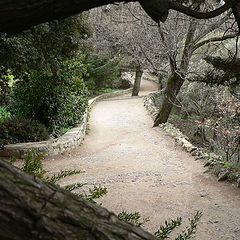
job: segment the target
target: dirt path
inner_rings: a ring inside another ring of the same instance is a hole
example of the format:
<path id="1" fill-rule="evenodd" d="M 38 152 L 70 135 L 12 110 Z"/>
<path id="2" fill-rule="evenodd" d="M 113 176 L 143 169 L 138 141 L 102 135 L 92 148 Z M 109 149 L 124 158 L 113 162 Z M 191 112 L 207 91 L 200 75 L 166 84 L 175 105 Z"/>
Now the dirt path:
<path id="1" fill-rule="evenodd" d="M 139 211 L 143 217 L 150 216 L 150 220 L 144 228 L 153 233 L 165 219 L 181 216 L 186 220 L 198 210 L 203 210 L 203 216 L 198 226 L 197 234 L 193 239 L 208 240 L 240 240 L 240 190 L 228 183 L 218 183 L 216 178 L 205 171 L 200 161 L 194 161 L 194 158 L 182 150 L 175 147 L 174 140 L 162 133 L 159 128 L 152 128 L 152 120 L 143 106 L 143 98 L 139 97 L 133 98 L 129 95 L 100 102 L 92 109 L 90 121 L 90 132 L 86 137 L 83 144 L 73 152 L 44 160 L 44 168 L 55 172 L 61 169 L 80 169 L 86 172 L 82 174 L 69 177 L 60 183 L 64 185 L 77 182 L 93 184 L 100 184 L 107 187 L 109 193 L 100 200 L 104 207 L 117 213 L 123 210 L 131 212 Z M 141 95 L 156 88 L 156 84 L 144 80 Z"/>

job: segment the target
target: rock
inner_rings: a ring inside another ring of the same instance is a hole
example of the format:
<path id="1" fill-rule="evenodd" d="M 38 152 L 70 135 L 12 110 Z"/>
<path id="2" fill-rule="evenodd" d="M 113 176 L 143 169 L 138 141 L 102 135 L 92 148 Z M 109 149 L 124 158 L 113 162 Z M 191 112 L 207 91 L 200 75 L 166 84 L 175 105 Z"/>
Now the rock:
<path id="1" fill-rule="evenodd" d="M 228 179 L 229 173 L 230 173 L 229 169 L 225 169 L 221 171 L 220 172 L 218 176 L 218 181 L 223 181 L 227 179 Z"/>
<path id="2" fill-rule="evenodd" d="M 204 165 L 204 167 L 210 166 L 212 162 L 213 161 L 207 161 Z"/>
<path id="3" fill-rule="evenodd" d="M 194 149 L 191 153 L 192 156 L 197 156 L 198 154 L 198 149 L 196 149 L 198 148 Z"/>
<path id="4" fill-rule="evenodd" d="M 209 195 L 208 194 L 206 191 L 203 190 L 199 192 L 201 197 L 205 197 Z"/>

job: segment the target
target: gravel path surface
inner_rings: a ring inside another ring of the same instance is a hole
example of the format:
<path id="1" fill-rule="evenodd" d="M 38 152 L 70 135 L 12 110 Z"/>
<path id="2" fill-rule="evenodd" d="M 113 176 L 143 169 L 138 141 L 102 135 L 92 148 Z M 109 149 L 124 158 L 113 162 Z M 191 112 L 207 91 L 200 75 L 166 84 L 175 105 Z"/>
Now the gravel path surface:
<path id="1" fill-rule="evenodd" d="M 109 193 L 99 200 L 103 206 L 116 213 L 125 210 L 130 212 L 139 211 L 144 218 L 150 216 L 150 221 L 144 226 L 148 231 L 153 232 L 167 219 L 180 216 L 186 220 L 199 210 L 203 211 L 203 216 L 198 226 L 197 233 L 193 239 L 206 240 L 240 240 L 240 190 L 229 183 L 217 182 L 217 179 L 204 169 L 201 161 L 195 161 L 193 157 L 175 146 L 173 139 L 164 135 L 159 128 L 152 128 L 152 120 L 143 106 L 143 98 L 126 95 L 121 97 L 113 98 L 100 102 L 92 109 L 90 121 L 90 132 L 86 137 L 83 144 L 73 152 L 49 158 L 44 161 L 44 169 L 55 172 L 64 169 L 80 169 L 86 172 L 63 179 L 61 186 L 77 182 L 92 184 L 100 184 L 107 187 Z M 156 84 L 149 81 L 143 81 L 140 97 L 156 89 Z"/>

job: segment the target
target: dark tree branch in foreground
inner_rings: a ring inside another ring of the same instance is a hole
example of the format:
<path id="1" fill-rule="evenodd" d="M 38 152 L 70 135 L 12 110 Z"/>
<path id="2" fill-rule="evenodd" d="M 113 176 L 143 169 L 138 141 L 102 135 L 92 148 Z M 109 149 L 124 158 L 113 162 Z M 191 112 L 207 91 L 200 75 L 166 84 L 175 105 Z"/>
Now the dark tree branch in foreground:
<path id="1" fill-rule="evenodd" d="M 139 228 L 118 219 L 116 215 L 97 205 L 89 202 L 76 196 L 70 192 L 55 185 L 44 182 L 35 176 L 27 174 L 6 162 L 0 159 L 0 239 L 11 239 L 18 240 L 23 239 L 46 240 L 71 240 L 75 239 L 94 240 L 100 239 L 105 240 L 115 239 L 118 240 L 152 240 L 159 239 Z"/>
<path id="2" fill-rule="evenodd" d="M 12 33 L 16 33 L 38 24 L 56 19 L 64 18 L 90 9 L 96 7 L 117 2 L 123 2 L 123 0 L 57 0 L 59 1 L 51 0 L 20 1 L 18 0 L 1 0 L 0 5 L 0 32 Z M 212 18 L 219 15 L 232 7 L 237 22 L 239 23 L 239 12 L 237 6 L 239 0 L 229 0 L 221 7 L 210 12 L 203 13 L 195 11 L 176 2 L 177 1 L 165 0 L 139 0 L 140 3 L 144 9 L 153 20 L 157 22 L 166 20 L 169 10 L 172 9 L 183 13 L 193 17 L 203 19 Z M 137 0 L 124 0 L 124 2 L 133 2 Z"/>
<path id="3" fill-rule="evenodd" d="M 0 0 L 0 32 L 12 33 L 16 33 L 20 32 L 33 26 L 41 23 L 50 21 L 56 19 L 60 19 L 65 18 L 70 16 L 90 9 L 96 7 L 117 2 L 116 0 L 57 0 L 59 1 L 51 0 L 40 0 L 30 1 L 8 0 Z M 125 2 L 130 2 L 130 0 L 126 0 Z"/>

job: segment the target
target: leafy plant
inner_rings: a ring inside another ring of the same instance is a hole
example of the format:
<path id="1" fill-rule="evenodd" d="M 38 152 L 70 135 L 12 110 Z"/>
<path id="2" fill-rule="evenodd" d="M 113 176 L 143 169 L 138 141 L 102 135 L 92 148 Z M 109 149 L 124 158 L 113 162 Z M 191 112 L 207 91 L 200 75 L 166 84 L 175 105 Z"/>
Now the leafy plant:
<path id="1" fill-rule="evenodd" d="M 10 112 L 7 111 L 6 107 L 0 106 L 0 120 L 2 120 L 6 118 L 10 118 L 11 115 Z"/>
<path id="2" fill-rule="evenodd" d="M 88 65 L 88 74 L 86 77 L 85 82 L 91 94 L 95 94 L 100 90 L 104 88 L 104 89 L 121 88 L 123 84 L 123 82 L 120 76 L 121 69 L 121 65 L 120 61 L 116 60 L 112 60 L 110 57 L 106 56 L 102 56 L 95 54 L 91 54 L 87 56 L 86 60 L 85 60 Z"/>
<path id="3" fill-rule="evenodd" d="M 84 56 L 79 53 L 78 58 L 70 61 L 66 61 L 60 64 L 60 69 L 57 75 L 47 75 L 33 70 L 28 76 L 28 81 L 23 81 L 23 80 L 16 82 L 13 86 L 11 94 L 11 101 L 9 109 L 13 115 L 31 118 L 40 122 L 45 125 L 54 136 L 59 136 L 63 129 L 76 126 L 78 124 L 82 121 L 82 117 L 88 104 L 87 97 L 87 90 L 83 82 L 83 78 L 87 70 L 86 66 L 83 62 Z"/>
<path id="4" fill-rule="evenodd" d="M 7 70 L 2 67 L 0 67 L 0 105 L 4 105 L 8 104 L 9 100 L 9 95 L 11 87 L 14 81 L 16 81 L 15 78 L 15 77 L 10 69 Z"/>
<path id="5" fill-rule="evenodd" d="M 207 119 L 205 124 L 208 128 L 212 129 L 213 135 L 213 139 L 214 145 L 213 143 L 214 150 L 218 152 L 223 155 L 227 162 L 235 162 L 240 165 L 240 124 L 240 100 L 231 94 L 225 89 L 220 96 L 217 97 L 218 103 L 216 109 L 216 113 L 217 111 L 216 117 Z"/>
<path id="6" fill-rule="evenodd" d="M 165 221 L 165 225 L 161 225 L 158 231 L 154 233 L 154 235 L 161 239 L 165 239 L 168 238 L 169 235 L 174 229 L 182 224 L 182 218 L 180 217 L 175 220 Z"/>
<path id="7" fill-rule="evenodd" d="M 73 183 L 75 184 L 71 184 L 64 186 L 65 189 L 71 191 L 78 189 L 84 186 L 85 185 L 87 184 L 85 183 Z"/>
<path id="8" fill-rule="evenodd" d="M 82 172 L 81 170 L 61 170 L 60 173 L 54 173 L 53 176 L 49 177 L 46 178 L 47 181 L 53 183 L 55 183 L 61 179 L 66 177 L 69 176 L 78 174 Z"/>
<path id="9" fill-rule="evenodd" d="M 190 239 L 192 235 L 196 232 L 197 224 L 199 221 L 202 215 L 202 212 L 198 211 L 197 212 L 193 218 L 194 219 L 189 219 L 190 222 L 190 226 L 185 229 L 175 240 L 183 240 Z"/>
<path id="10" fill-rule="evenodd" d="M 92 187 L 94 188 L 89 188 L 87 193 L 86 191 L 82 193 L 76 193 L 79 197 L 83 198 L 93 203 L 97 203 L 93 200 L 96 199 L 100 198 L 104 195 L 107 194 L 107 188 L 105 187 L 97 186 Z"/>
<path id="11" fill-rule="evenodd" d="M 150 221 L 149 218 L 149 217 L 141 219 L 141 216 L 139 212 L 129 213 L 125 211 L 123 211 L 118 214 L 118 218 L 134 225 L 138 227 L 143 226 L 146 222 Z"/>
<path id="12" fill-rule="evenodd" d="M 98 91 L 105 93 L 109 93 L 119 91 L 119 89 L 106 88 L 102 88 Z"/>
<path id="13" fill-rule="evenodd" d="M 0 121 L 0 144 L 4 145 L 10 143 L 31 142 L 46 140 L 49 138 L 49 134 L 45 126 L 37 121 L 21 117 L 18 118 L 16 117 L 12 118 L 6 118 Z"/>
<path id="14" fill-rule="evenodd" d="M 165 221 L 165 225 L 161 225 L 158 231 L 153 234 L 155 235 L 162 240 L 163 239 L 167 239 L 169 235 L 175 228 L 180 226 L 182 223 L 182 218 L 178 218 L 175 220 Z M 193 218 L 194 219 L 189 219 L 190 223 L 190 227 L 186 227 L 186 229 L 182 231 L 182 233 L 178 235 L 175 239 L 176 240 L 185 240 L 191 238 L 192 235 L 196 232 L 197 224 L 200 219 L 202 215 L 202 212 L 198 211 L 197 211 Z"/>
<path id="15" fill-rule="evenodd" d="M 33 174 L 42 179 L 43 179 L 46 172 L 43 168 L 42 161 L 43 156 L 44 158 L 44 153 L 39 153 L 37 154 L 33 151 L 28 151 L 26 155 L 24 157 L 24 163 L 21 169 L 25 172 L 28 173 Z M 12 163 L 16 161 L 16 158 L 12 158 L 11 161 Z"/>

